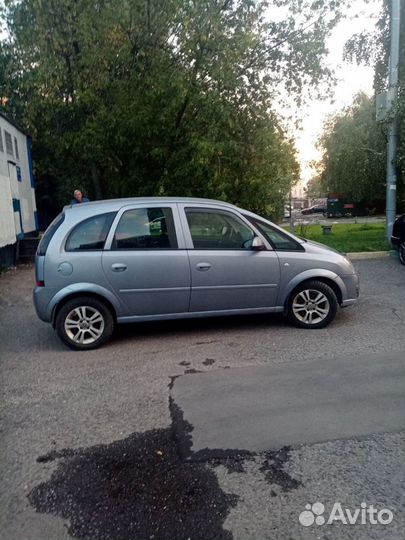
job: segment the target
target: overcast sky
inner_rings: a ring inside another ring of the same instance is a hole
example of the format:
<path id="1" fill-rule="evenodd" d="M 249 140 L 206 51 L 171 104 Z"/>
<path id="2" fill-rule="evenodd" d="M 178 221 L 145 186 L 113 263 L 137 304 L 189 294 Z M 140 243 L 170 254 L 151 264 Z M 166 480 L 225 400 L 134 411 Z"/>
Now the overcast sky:
<path id="1" fill-rule="evenodd" d="M 373 91 L 373 67 L 368 67 L 348 64 L 343 61 L 343 50 L 345 42 L 354 34 L 366 30 L 373 30 L 376 23 L 382 2 L 377 0 L 369 2 L 362 0 L 355 0 L 352 7 L 347 13 L 347 17 L 336 26 L 328 40 L 329 55 L 327 61 L 328 65 L 334 70 L 339 82 L 333 89 L 334 99 L 333 103 L 329 100 L 313 100 L 306 106 L 295 111 L 295 116 L 302 119 L 302 131 L 293 130 L 294 135 L 301 165 L 301 179 L 307 182 L 313 174 L 309 164 L 312 160 L 320 159 L 320 154 L 316 147 L 316 143 L 322 131 L 324 121 L 334 112 L 339 110 L 351 103 L 354 95 L 361 90 L 372 96 Z"/>

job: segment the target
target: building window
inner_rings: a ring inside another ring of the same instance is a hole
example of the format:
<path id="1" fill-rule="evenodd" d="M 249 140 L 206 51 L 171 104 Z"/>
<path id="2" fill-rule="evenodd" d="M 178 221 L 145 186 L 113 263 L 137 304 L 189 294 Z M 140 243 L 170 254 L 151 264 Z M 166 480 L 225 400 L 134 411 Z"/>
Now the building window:
<path id="1" fill-rule="evenodd" d="M 17 181 L 22 182 L 22 178 L 21 169 L 19 166 L 16 166 Z"/>
<path id="2" fill-rule="evenodd" d="M 16 159 L 19 160 L 19 156 L 18 143 L 16 137 L 14 137 L 14 141 L 15 153 Z"/>
<path id="3" fill-rule="evenodd" d="M 8 155 L 14 156 L 13 149 L 12 138 L 10 133 L 6 131 L 5 130 L 5 135 L 6 151 Z"/>
<path id="4" fill-rule="evenodd" d="M 0 128 L 0 151 L 3 152 L 4 152 L 3 139 L 2 135 L 2 131 Z"/>

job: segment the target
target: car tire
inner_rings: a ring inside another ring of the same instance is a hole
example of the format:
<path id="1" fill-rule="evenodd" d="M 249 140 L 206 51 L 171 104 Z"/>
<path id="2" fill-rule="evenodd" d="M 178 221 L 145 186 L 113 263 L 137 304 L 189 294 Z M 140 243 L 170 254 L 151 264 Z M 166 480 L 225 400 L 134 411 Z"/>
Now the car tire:
<path id="1" fill-rule="evenodd" d="M 95 349 L 101 346 L 109 340 L 114 330 L 114 318 L 110 310 L 104 302 L 95 298 L 82 296 L 75 298 L 67 302 L 61 307 L 57 313 L 55 321 L 55 327 L 59 337 L 69 348 L 76 350 L 88 350 Z"/>
<path id="2" fill-rule="evenodd" d="M 405 240 L 402 240 L 399 246 L 399 259 L 401 264 L 405 265 Z"/>
<path id="3" fill-rule="evenodd" d="M 314 280 L 306 282 L 297 287 L 289 297 L 287 315 L 288 320 L 295 325 L 301 328 L 312 329 L 318 329 L 326 327 L 335 317 L 338 305 L 338 301 L 335 293 L 333 289 L 323 282 Z"/>

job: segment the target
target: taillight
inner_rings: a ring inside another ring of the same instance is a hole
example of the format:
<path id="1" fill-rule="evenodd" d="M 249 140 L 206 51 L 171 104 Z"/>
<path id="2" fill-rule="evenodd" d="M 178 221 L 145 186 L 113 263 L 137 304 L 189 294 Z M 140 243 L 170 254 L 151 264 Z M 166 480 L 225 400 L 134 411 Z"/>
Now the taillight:
<path id="1" fill-rule="evenodd" d="M 45 285 L 44 281 L 42 280 L 37 280 L 36 282 L 36 286 L 39 287 L 44 287 Z"/>

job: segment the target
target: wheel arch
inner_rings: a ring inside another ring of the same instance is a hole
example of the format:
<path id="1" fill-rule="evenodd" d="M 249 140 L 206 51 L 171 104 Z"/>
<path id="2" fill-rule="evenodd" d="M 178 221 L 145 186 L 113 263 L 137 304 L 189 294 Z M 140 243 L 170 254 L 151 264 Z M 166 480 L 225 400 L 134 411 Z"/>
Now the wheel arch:
<path id="1" fill-rule="evenodd" d="M 334 275 L 331 271 L 330 275 L 323 275 L 325 274 L 318 275 L 302 276 L 302 279 L 295 279 L 291 283 L 285 298 L 284 307 L 284 314 L 286 314 L 288 310 L 288 306 L 290 298 L 299 287 L 308 282 L 314 281 L 318 281 L 323 283 L 329 286 L 333 290 L 336 295 L 339 306 L 342 304 L 344 298 L 345 286 L 343 281 L 335 273 Z"/>
<path id="2" fill-rule="evenodd" d="M 96 287 L 96 289 L 83 287 L 79 288 L 69 288 L 60 292 L 53 300 L 52 305 L 48 307 L 51 311 L 51 319 L 52 325 L 55 329 L 55 322 L 57 314 L 62 307 L 69 301 L 75 298 L 84 297 L 90 297 L 103 302 L 110 311 L 115 322 L 117 318 L 117 313 L 119 309 L 119 305 L 115 297 L 110 292 L 105 290 L 101 287 Z"/>

